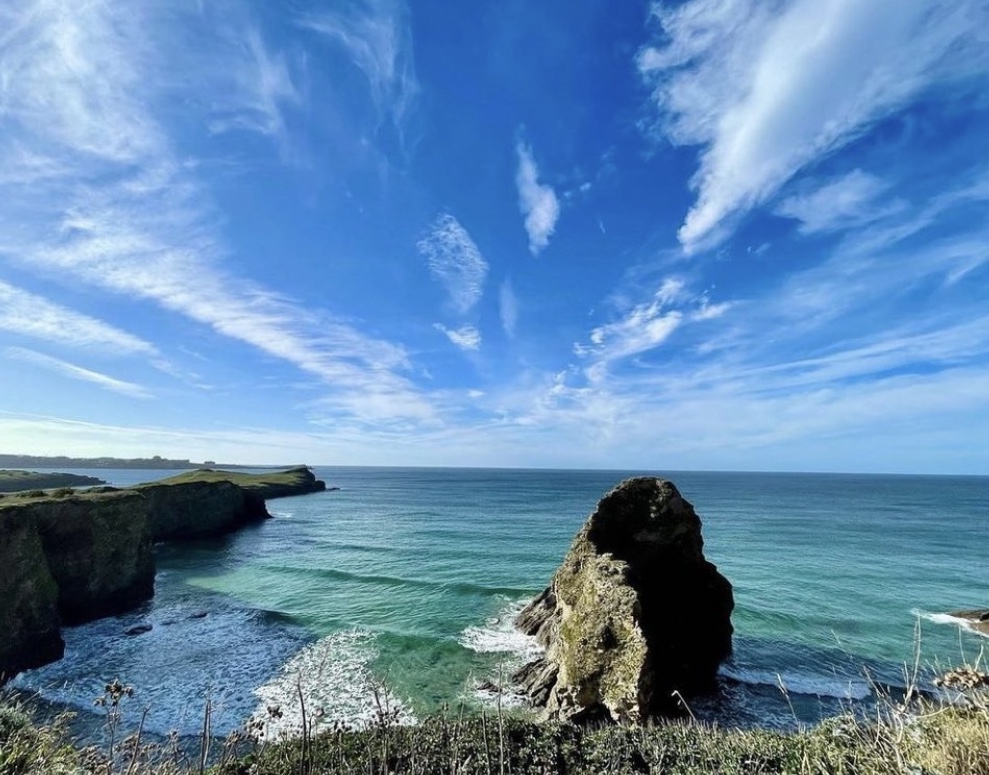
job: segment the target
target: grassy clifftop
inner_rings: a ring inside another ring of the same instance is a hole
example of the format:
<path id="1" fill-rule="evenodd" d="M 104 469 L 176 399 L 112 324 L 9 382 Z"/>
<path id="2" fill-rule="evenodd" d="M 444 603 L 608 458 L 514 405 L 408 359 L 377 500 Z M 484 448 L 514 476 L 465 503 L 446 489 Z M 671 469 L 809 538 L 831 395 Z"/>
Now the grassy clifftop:
<path id="1" fill-rule="evenodd" d="M 326 489 L 325 483 L 317 479 L 311 470 L 304 465 L 286 470 L 267 472 L 257 474 L 204 468 L 182 473 L 168 478 L 144 485 L 138 485 L 137 490 L 153 486 L 179 484 L 229 482 L 267 499 L 322 491 Z"/>

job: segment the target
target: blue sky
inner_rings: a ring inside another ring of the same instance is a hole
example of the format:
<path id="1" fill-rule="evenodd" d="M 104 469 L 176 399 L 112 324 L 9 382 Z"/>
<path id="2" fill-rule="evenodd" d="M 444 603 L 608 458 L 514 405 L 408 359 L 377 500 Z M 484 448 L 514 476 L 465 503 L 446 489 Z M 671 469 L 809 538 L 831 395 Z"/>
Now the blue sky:
<path id="1" fill-rule="evenodd" d="M 0 452 L 177 456 L 230 462 L 988 473 L 989 459 L 989 6 L 986 0 L 694 0 L 683 2 L 359 0 L 246 2 L 0 0 Z"/>

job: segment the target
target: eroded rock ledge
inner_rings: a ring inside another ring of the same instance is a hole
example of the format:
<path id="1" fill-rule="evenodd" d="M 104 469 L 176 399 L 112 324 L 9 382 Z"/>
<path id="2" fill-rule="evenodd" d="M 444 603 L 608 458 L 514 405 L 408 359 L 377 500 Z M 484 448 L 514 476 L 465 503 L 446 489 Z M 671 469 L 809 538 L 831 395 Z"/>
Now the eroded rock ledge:
<path id="1" fill-rule="evenodd" d="M 733 596 L 731 585 L 704 556 L 700 519 L 671 482 L 649 476 L 626 480 L 604 496 L 577 535 L 549 587 L 520 612 L 515 625 L 536 638 L 547 649 L 544 657 L 523 667 L 513 678 L 535 706 L 544 708 L 547 717 L 580 721 L 607 719 L 627 724 L 678 711 L 679 698 L 712 688 L 719 664 L 731 654 Z"/>

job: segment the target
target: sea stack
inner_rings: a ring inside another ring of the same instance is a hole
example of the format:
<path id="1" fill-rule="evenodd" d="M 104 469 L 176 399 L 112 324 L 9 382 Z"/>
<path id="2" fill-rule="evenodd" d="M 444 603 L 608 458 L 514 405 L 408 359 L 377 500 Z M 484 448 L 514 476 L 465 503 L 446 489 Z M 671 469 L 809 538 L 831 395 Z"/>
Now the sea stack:
<path id="1" fill-rule="evenodd" d="M 679 699 L 713 688 L 718 665 L 731 654 L 733 596 L 731 585 L 704 556 L 700 518 L 671 482 L 650 476 L 625 480 L 604 496 L 579 532 L 549 587 L 520 612 L 515 624 L 525 633 L 535 636 L 546 650 L 544 657 L 523 667 L 514 678 L 535 706 L 544 708 L 547 717 L 577 721 L 610 720 L 621 723 L 639 723 L 651 717 L 674 714 L 682 707 Z"/>

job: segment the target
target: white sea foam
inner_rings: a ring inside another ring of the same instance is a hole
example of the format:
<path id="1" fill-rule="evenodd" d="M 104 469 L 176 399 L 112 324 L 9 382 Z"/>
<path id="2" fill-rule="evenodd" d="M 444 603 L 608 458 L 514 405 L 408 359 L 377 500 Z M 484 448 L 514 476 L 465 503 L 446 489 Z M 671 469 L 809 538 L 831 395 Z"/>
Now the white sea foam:
<path id="1" fill-rule="evenodd" d="M 778 687 L 789 693 L 852 700 L 861 700 L 867 698 L 872 692 L 868 683 L 862 679 L 833 676 L 796 675 L 765 670 L 745 669 L 723 665 L 718 672 L 725 677 L 743 683 Z"/>
<path id="2" fill-rule="evenodd" d="M 509 684 L 508 677 L 526 663 L 541 656 L 545 651 L 534 637 L 526 635 L 515 627 L 514 620 L 527 603 L 528 599 L 506 601 L 497 614 L 487 619 L 483 625 L 466 627 L 458 640 L 462 646 L 477 653 L 501 656 L 487 680 L 479 685 L 477 681 L 472 679 L 469 694 L 474 700 L 487 707 L 518 708 L 527 706 L 527 699 Z"/>
<path id="3" fill-rule="evenodd" d="M 374 637 L 370 632 L 355 629 L 330 635 L 302 650 L 284 665 L 278 675 L 254 691 L 258 704 L 252 718 L 262 722 L 269 738 L 297 735 L 302 729 L 302 697 L 308 722 L 324 728 L 335 722 L 353 728 L 366 727 L 381 719 L 383 713 L 397 723 L 410 724 L 416 721 L 411 712 L 371 674 L 370 663 L 377 655 Z"/>
<path id="4" fill-rule="evenodd" d="M 916 610 L 913 610 L 913 614 L 933 623 L 947 625 L 953 625 L 961 628 L 976 635 L 989 638 L 989 634 L 981 630 L 974 627 L 974 623 L 967 619 L 944 613 L 933 613 Z"/>
<path id="5" fill-rule="evenodd" d="M 522 633 L 514 625 L 515 618 L 529 600 L 507 602 L 499 612 L 485 621 L 484 625 L 467 627 L 458 639 L 462 646 L 478 653 L 514 655 L 520 663 L 534 659 L 542 655 L 543 649 L 534 637 Z"/>

